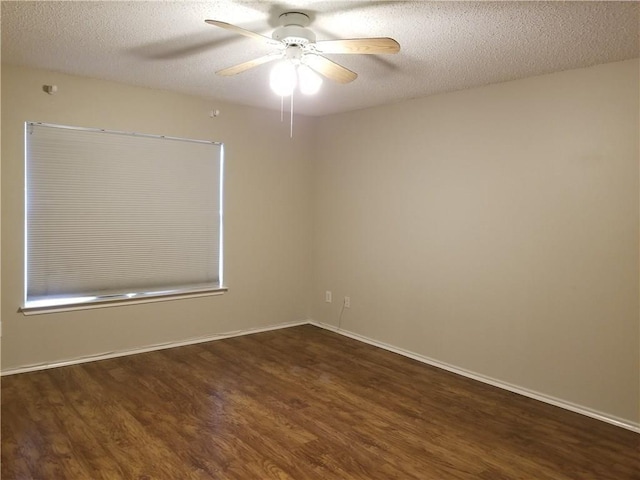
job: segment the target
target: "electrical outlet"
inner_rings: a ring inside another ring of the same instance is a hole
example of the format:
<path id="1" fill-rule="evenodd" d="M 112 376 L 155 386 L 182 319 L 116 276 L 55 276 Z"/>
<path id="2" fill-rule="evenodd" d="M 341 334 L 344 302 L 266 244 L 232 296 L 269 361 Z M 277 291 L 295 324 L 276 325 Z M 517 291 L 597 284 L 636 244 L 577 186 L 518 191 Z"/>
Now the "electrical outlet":
<path id="1" fill-rule="evenodd" d="M 350 298 L 349 296 L 345 296 L 344 299 L 344 304 L 345 308 L 350 308 Z"/>
<path id="2" fill-rule="evenodd" d="M 325 302 L 328 303 L 332 303 L 332 292 L 330 291 L 326 291 L 325 294 Z"/>

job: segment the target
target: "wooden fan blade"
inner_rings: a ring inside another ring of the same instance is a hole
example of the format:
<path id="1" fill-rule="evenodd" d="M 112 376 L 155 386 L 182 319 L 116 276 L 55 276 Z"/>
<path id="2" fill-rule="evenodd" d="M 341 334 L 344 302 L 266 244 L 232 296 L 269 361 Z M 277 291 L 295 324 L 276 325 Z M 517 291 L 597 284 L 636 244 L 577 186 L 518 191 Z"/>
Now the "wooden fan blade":
<path id="1" fill-rule="evenodd" d="M 220 70 L 216 72 L 217 75 L 226 76 L 230 76 L 238 74 L 255 67 L 278 59 L 282 57 L 282 54 L 269 54 L 237 65 Z"/>
<path id="2" fill-rule="evenodd" d="M 368 38 L 351 39 L 335 40 L 319 41 L 315 43 L 316 48 L 320 53 L 339 54 L 394 54 L 400 52 L 400 45 L 396 40 L 386 37 Z"/>
<path id="3" fill-rule="evenodd" d="M 231 31 L 242 35 L 262 41 L 271 44 L 280 44 L 281 42 L 272 38 L 262 35 L 228 23 L 220 21 L 207 19 L 205 22 L 211 25 L 217 26 Z"/>
<path id="4" fill-rule="evenodd" d="M 303 58 L 303 63 L 307 64 L 312 69 L 326 77 L 339 83 L 349 83 L 357 78 L 357 74 L 354 72 L 320 55 L 314 54 L 306 54 Z"/>

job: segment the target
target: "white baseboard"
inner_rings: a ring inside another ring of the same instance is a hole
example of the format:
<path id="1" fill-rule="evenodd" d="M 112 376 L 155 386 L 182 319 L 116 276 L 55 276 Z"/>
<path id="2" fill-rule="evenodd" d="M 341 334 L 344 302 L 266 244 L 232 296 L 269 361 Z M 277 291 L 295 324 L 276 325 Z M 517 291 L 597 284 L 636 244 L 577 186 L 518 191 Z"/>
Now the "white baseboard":
<path id="1" fill-rule="evenodd" d="M 629 430 L 640 433 L 640 423 L 636 423 L 566 401 L 492 378 L 445 363 L 430 358 L 377 340 L 324 323 L 308 320 L 310 324 L 395 353 L 444 370 L 506 390 L 518 394 L 580 414 Z"/>
<path id="2" fill-rule="evenodd" d="M 4 369 L 0 372 L 1 376 L 11 375 L 36 371 L 72 365 L 102 360 L 165 349 L 202 343 L 228 338 L 264 332 L 308 324 L 307 320 L 292 322 L 269 326 L 228 332 L 174 342 L 170 342 L 152 345 L 140 348 L 109 352 L 94 355 L 79 357 L 57 362 L 31 365 L 23 367 Z"/>

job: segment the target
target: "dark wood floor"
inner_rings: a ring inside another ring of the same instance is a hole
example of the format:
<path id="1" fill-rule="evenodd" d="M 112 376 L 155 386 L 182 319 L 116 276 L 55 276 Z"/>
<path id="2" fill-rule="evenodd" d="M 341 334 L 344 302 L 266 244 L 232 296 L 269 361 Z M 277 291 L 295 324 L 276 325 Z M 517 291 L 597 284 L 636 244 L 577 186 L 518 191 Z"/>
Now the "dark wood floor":
<path id="1" fill-rule="evenodd" d="M 185 347 L 2 378 L 2 478 L 7 480 L 116 479 L 296 479 L 438 479 L 619 480 L 640 479 L 640 435 L 415 362 L 411 360 L 311 326 L 305 326 Z"/>

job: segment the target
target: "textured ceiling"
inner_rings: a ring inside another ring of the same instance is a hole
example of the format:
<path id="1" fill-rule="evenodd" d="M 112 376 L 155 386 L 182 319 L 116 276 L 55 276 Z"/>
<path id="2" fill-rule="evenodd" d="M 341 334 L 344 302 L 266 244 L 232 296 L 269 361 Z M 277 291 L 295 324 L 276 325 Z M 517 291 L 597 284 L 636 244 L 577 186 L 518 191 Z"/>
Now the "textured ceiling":
<path id="1" fill-rule="evenodd" d="M 383 36 L 394 37 L 403 47 L 398 55 L 326 55 L 359 74 L 358 80 L 344 86 L 326 81 L 317 97 L 296 96 L 296 112 L 313 115 L 334 113 L 551 72 L 638 57 L 638 37 L 640 6 L 637 2 L 506 2 L 350 1 L 306 1 L 291 2 L 215 1 L 203 2 L 179 1 L 146 2 L 88 1 L 1 2 L 2 56 L 3 63 L 43 68 L 61 72 L 198 95 L 247 105 L 280 109 L 280 101 L 268 88 L 269 65 L 263 65 L 231 78 L 214 75 L 217 70 L 270 53 L 270 47 L 259 42 L 204 23 L 205 19 L 221 20 L 270 36 L 281 13 L 293 10 L 308 13 L 318 40 Z"/>

